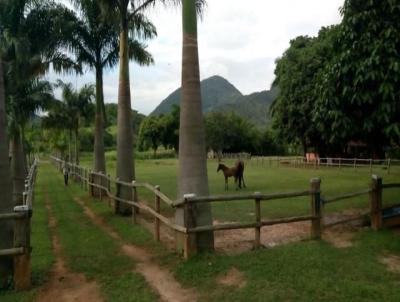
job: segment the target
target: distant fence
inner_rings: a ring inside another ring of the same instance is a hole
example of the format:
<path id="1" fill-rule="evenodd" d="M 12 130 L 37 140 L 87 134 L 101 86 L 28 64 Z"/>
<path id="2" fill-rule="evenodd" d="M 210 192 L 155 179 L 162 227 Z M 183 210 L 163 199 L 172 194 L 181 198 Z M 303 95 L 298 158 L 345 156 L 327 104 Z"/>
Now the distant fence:
<path id="1" fill-rule="evenodd" d="M 371 172 L 376 168 L 380 168 L 385 169 L 389 175 L 392 167 L 400 167 L 400 160 L 390 159 L 370 159 L 348 158 L 319 158 L 315 160 L 311 160 L 307 161 L 306 157 L 297 156 L 299 157 L 278 157 L 280 156 L 270 157 L 252 156 L 248 163 L 257 165 L 266 166 L 290 166 L 302 168 L 313 168 L 317 169 L 323 167 L 349 168 L 367 168 Z"/>
<path id="2" fill-rule="evenodd" d="M 310 235 L 314 239 L 320 239 L 324 228 L 328 228 L 332 226 L 349 222 L 348 218 L 330 225 L 323 222 L 323 208 L 332 203 L 363 195 L 369 196 L 370 209 L 367 213 L 350 218 L 355 221 L 366 215 L 370 216 L 372 228 L 377 230 L 384 226 L 390 224 L 385 224 L 384 209 L 382 203 L 382 189 L 400 188 L 400 183 L 382 185 L 382 179 L 373 175 L 370 187 L 359 192 L 353 192 L 327 198 L 321 197 L 320 178 L 311 179 L 309 188 L 303 191 L 267 194 L 259 193 L 249 194 L 199 197 L 193 194 L 186 194 L 181 200 L 173 201 L 160 192 L 160 187 L 134 181 L 130 183 L 114 180 L 108 175 L 97 173 L 70 163 L 66 163 L 52 156 L 53 163 L 61 169 L 62 165 L 66 165 L 70 168 L 71 174 L 75 175 L 77 180 L 93 195 L 94 188 L 99 188 L 101 200 L 105 194 L 112 200 L 121 202 L 149 213 L 154 219 L 154 235 L 156 240 L 160 240 L 160 221 L 174 231 L 184 235 L 184 255 L 186 259 L 196 252 L 196 248 L 193 244 L 192 235 L 202 232 L 242 229 L 255 229 L 254 247 L 260 247 L 261 227 L 295 222 L 306 221 L 311 221 Z M 191 213 L 196 204 L 203 203 L 228 202 L 234 201 L 253 201 L 255 211 L 255 221 L 246 223 L 223 223 L 208 225 L 197 225 L 195 218 Z M 276 219 L 262 219 L 261 204 L 266 201 L 299 197 L 309 196 L 311 206 L 311 214 L 304 216 L 288 217 Z M 160 213 L 160 201 L 175 209 L 185 209 L 184 225 L 178 225 Z M 155 197 L 154 208 L 138 202 L 138 198 L 135 189 L 142 187 L 152 191 Z M 132 200 L 125 200 L 118 197 L 118 192 L 122 186 L 132 189 Z M 112 183 L 115 184 L 115 193 L 111 191 Z M 136 211 L 132 211 L 134 220 L 136 223 Z M 395 214 L 393 219 L 398 219 Z"/>
<path id="3" fill-rule="evenodd" d="M 14 260 L 14 288 L 17 290 L 24 290 L 30 288 L 31 284 L 31 265 L 30 261 L 31 245 L 30 246 L 31 228 L 30 226 L 33 209 L 32 211 L 34 200 L 34 187 L 36 179 L 37 169 L 37 160 L 35 159 L 31 167 L 30 167 L 28 175 L 25 181 L 25 189 L 23 193 L 23 204 L 15 207 L 13 213 L 0 213 L 0 220 L 15 220 L 14 229 L 14 245 L 8 249 L 0 250 L 0 256 L 13 256 Z"/>

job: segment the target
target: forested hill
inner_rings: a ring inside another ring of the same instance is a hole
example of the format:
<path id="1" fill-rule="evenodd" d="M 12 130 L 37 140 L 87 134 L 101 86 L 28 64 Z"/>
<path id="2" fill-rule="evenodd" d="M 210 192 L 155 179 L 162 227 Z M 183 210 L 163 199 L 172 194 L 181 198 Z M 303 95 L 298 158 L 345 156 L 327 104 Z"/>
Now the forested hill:
<path id="1" fill-rule="evenodd" d="M 245 118 L 250 120 L 255 124 L 259 126 L 264 126 L 268 124 L 269 120 L 269 108 L 276 96 L 276 91 L 263 91 L 244 96 L 234 85 L 222 77 L 218 76 L 214 76 L 201 81 L 202 101 L 203 112 L 206 113 L 211 112 L 230 112 L 232 111 Z M 181 87 L 172 93 L 164 100 L 160 104 L 150 115 L 157 115 L 170 112 L 173 106 L 174 105 L 180 105 Z"/>

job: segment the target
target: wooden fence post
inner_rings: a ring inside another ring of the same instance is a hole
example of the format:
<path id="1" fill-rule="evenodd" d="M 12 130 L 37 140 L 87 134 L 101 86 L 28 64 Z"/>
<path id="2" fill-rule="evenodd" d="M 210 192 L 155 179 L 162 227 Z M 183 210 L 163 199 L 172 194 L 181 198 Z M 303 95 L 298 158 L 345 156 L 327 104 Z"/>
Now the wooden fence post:
<path id="1" fill-rule="evenodd" d="M 391 160 L 389 157 L 388 161 L 387 170 L 387 174 L 390 174 Z"/>
<path id="2" fill-rule="evenodd" d="M 154 219 L 154 236 L 157 241 L 160 241 L 160 221 L 156 216 Z M 159 215 L 160 213 L 160 197 L 157 195 L 155 195 L 155 210 Z M 158 185 L 154 187 L 159 193 L 160 191 L 160 186 Z"/>
<path id="3" fill-rule="evenodd" d="M 115 182 L 116 188 L 116 192 L 115 196 L 118 197 L 120 196 L 120 188 L 121 186 L 119 182 L 119 178 L 116 178 L 116 184 Z M 118 214 L 119 210 L 119 201 L 115 199 L 114 200 L 114 213 L 117 214 Z"/>
<path id="4" fill-rule="evenodd" d="M 259 248 L 261 244 L 261 199 L 258 197 L 256 197 L 255 200 L 255 214 L 257 226 L 255 228 L 255 237 L 254 248 Z M 261 193 L 259 192 L 255 192 L 255 195 L 261 195 Z"/>
<path id="5" fill-rule="evenodd" d="M 91 170 L 89 170 L 88 184 L 90 196 L 93 197 L 94 195 L 92 183 L 93 183 L 93 175 Z"/>
<path id="6" fill-rule="evenodd" d="M 136 192 L 135 194 L 136 188 L 136 181 L 132 181 L 132 200 L 133 202 L 137 202 L 136 197 Z M 137 222 L 137 213 L 136 209 L 138 209 L 134 206 L 132 206 L 132 220 L 133 224 L 136 224 Z"/>
<path id="7" fill-rule="evenodd" d="M 376 175 L 372 175 L 371 186 L 370 199 L 371 221 L 371 225 L 372 229 L 376 231 L 382 228 L 382 209 L 381 211 L 382 205 L 382 178 Z"/>
<path id="8" fill-rule="evenodd" d="M 370 159 L 370 173 L 372 173 L 372 159 Z"/>
<path id="9" fill-rule="evenodd" d="M 313 178 L 312 180 L 311 178 L 311 206 L 312 214 L 315 218 L 312 219 L 311 232 L 311 238 L 314 239 L 321 239 L 321 208 L 320 189 L 321 179 L 317 178 Z"/>
<path id="10" fill-rule="evenodd" d="M 28 206 L 24 205 L 25 206 L 18 206 L 14 207 L 14 212 L 24 213 L 26 214 L 23 218 L 15 219 L 14 236 L 14 248 L 23 248 L 23 254 L 14 256 L 14 286 L 16 290 L 28 290 L 31 286 L 31 267 L 30 254 L 31 250 L 30 243 L 30 222 L 31 212 Z"/>
<path id="11" fill-rule="evenodd" d="M 193 211 L 192 204 L 189 200 L 196 197 L 196 194 L 186 194 L 182 197 L 185 199 L 184 210 L 184 226 L 188 229 L 189 229 L 196 226 L 195 216 L 194 215 Z M 196 234 L 192 234 L 186 233 L 188 234 L 184 234 L 184 259 L 188 259 L 197 253 L 197 249 Z"/>
<path id="12" fill-rule="evenodd" d="M 109 173 L 107 176 L 107 189 L 109 194 L 111 195 L 111 177 Z M 108 206 L 111 207 L 111 199 L 107 193 L 108 199 Z"/>
<path id="13" fill-rule="evenodd" d="M 103 188 L 102 190 L 103 184 L 103 175 L 101 171 L 100 171 L 98 175 L 97 174 L 98 180 L 98 184 L 99 188 L 97 189 L 99 193 L 100 201 L 104 200 L 103 199 Z"/>

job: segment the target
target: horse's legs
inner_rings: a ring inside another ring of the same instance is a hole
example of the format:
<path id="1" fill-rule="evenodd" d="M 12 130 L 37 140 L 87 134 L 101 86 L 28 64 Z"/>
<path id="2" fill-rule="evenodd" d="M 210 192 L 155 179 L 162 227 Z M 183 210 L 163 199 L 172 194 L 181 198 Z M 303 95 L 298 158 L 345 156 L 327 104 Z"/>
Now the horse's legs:
<path id="1" fill-rule="evenodd" d="M 227 192 L 228 188 L 228 177 L 225 177 L 225 189 Z"/>
<path id="2" fill-rule="evenodd" d="M 245 184 L 243 175 L 240 177 L 243 183 L 243 188 L 246 188 L 246 184 Z"/>

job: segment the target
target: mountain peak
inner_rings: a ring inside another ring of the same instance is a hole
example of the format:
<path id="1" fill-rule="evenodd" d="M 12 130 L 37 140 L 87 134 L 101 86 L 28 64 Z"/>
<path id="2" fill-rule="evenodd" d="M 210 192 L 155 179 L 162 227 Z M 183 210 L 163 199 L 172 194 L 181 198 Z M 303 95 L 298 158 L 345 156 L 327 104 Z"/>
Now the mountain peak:
<path id="1" fill-rule="evenodd" d="M 203 112 L 207 112 L 212 111 L 214 107 L 219 106 L 226 104 L 234 103 L 237 98 L 242 96 L 241 92 L 233 85 L 229 81 L 222 77 L 218 75 L 214 75 L 201 81 L 202 105 Z M 175 105 L 179 105 L 181 96 L 181 87 L 171 94 L 157 106 L 157 108 L 150 114 L 153 115 L 162 114 L 170 112 L 174 104 Z"/>

